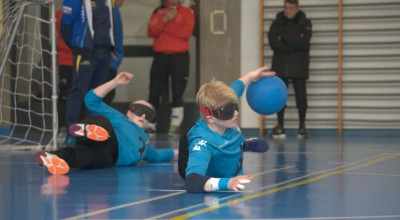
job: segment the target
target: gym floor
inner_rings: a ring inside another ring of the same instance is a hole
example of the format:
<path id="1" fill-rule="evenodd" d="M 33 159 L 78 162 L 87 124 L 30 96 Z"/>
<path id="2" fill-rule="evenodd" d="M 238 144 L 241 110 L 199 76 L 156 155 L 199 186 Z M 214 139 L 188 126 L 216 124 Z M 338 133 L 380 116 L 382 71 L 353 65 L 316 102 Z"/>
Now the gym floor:
<path id="1" fill-rule="evenodd" d="M 137 166 L 92 170 L 79 170 L 73 169 L 66 175 L 50 175 L 45 168 L 37 165 L 34 160 L 34 152 L 1 150 L 0 145 L 0 219 L 149 219 L 187 219 L 362 219 L 400 219 L 400 136 L 364 135 L 339 136 L 333 135 L 317 135 L 305 140 L 299 140 L 293 135 L 279 141 L 267 139 L 270 144 L 270 150 L 263 154 L 245 153 L 244 164 L 244 174 L 250 173 L 256 178 L 241 192 L 220 192 L 197 194 L 185 193 L 184 184 L 177 171 L 177 161 L 159 164 L 151 164 L 143 163 Z M 179 138 L 168 138 L 163 134 L 151 139 L 153 145 L 161 148 L 170 146 L 177 147 Z"/>

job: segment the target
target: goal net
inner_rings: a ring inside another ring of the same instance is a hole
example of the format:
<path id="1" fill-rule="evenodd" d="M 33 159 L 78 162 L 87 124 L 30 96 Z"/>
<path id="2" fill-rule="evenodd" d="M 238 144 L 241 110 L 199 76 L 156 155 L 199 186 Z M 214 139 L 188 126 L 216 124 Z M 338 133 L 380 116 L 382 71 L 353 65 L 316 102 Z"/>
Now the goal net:
<path id="1" fill-rule="evenodd" d="M 54 5 L 52 0 L 3 0 L 0 15 L 0 29 L 1 33 L 0 40 L 0 150 L 7 149 L 23 149 L 56 148 L 57 120 L 56 101 L 57 97 L 56 82 L 56 64 L 54 12 Z"/>

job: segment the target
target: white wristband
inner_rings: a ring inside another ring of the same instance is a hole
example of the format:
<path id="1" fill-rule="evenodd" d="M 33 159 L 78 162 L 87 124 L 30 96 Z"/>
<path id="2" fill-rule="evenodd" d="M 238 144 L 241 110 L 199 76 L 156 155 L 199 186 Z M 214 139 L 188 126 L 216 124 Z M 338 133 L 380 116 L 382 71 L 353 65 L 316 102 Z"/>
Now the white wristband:
<path id="1" fill-rule="evenodd" d="M 210 187 L 211 191 L 215 191 L 219 190 L 219 184 L 220 178 L 210 178 Z"/>

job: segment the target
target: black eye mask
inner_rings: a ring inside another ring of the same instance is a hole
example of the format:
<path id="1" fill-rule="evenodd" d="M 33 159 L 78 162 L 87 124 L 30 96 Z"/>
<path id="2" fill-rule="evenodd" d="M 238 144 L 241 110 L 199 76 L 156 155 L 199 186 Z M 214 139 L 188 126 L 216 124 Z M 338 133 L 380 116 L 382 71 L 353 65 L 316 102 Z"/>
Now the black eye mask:
<path id="1" fill-rule="evenodd" d="M 227 120 L 231 119 L 234 115 L 235 110 L 239 111 L 239 108 L 237 103 L 234 102 L 230 102 L 216 109 L 205 108 L 204 106 L 200 105 L 199 106 L 202 113 L 208 116 L 212 116 L 218 119 L 223 120 Z"/>
<path id="2" fill-rule="evenodd" d="M 144 114 L 145 114 L 145 118 L 150 122 L 153 122 L 155 118 L 155 110 L 146 105 L 135 103 L 130 106 L 130 111 L 135 114 L 135 115 L 140 116 Z"/>

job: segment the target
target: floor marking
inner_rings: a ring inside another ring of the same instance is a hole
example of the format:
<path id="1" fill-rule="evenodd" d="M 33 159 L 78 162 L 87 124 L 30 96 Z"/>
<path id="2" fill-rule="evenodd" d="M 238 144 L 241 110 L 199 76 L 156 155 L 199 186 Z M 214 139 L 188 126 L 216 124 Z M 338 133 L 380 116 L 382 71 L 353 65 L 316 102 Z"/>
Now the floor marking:
<path id="1" fill-rule="evenodd" d="M 287 167 L 277 168 L 279 169 L 269 170 L 265 171 L 252 174 L 250 174 L 254 177 L 266 174 L 280 171 L 293 168 L 296 166 L 285 166 Z"/>
<path id="2" fill-rule="evenodd" d="M 337 217 L 322 217 L 304 218 L 284 218 L 287 220 L 328 220 L 345 219 L 375 219 L 392 218 L 396 218 L 396 219 L 400 217 L 400 215 L 385 215 L 383 216 L 355 216 Z M 261 220 L 276 220 L 276 218 L 271 218 L 273 219 L 258 219 Z"/>
<path id="3" fill-rule="evenodd" d="M 395 177 L 400 177 L 400 174 L 392 174 L 376 173 L 371 173 L 355 172 L 350 172 L 345 174 L 358 175 L 362 175 L 377 176 Z"/>
<path id="4" fill-rule="evenodd" d="M 176 190 L 162 189 L 148 189 L 148 191 L 152 191 L 163 192 L 184 192 L 187 190 Z"/>
<path id="5" fill-rule="evenodd" d="M 206 205 L 205 203 L 201 203 L 196 205 L 195 205 L 172 211 L 173 212 L 164 213 L 160 215 L 149 218 L 147 219 L 159 219 L 163 217 L 189 209 L 195 208 L 201 206 Z M 232 191 L 218 191 L 218 193 L 222 193 L 220 192 L 227 193 L 233 193 L 233 195 L 221 198 L 222 199 L 218 199 L 218 201 L 226 200 L 232 197 L 236 197 L 236 196 L 251 192 L 258 191 L 258 188 L 257 190 L 247 191 L 242 191 L 239 193 Z M 287 166 L 278 169 L 270 170 L 253 174 L 251 175 L 256 176 L 258 176 L 264 174 L 271 173 L 284 170 L 293 168 L 295 166 Z"/>
<path id="6" fill-rule="evenodd" d="M 258 193 L 251 195 L 238 199 L 214 206 L 212 206 L 205 208 L 189 213 L 178 216 L 171 218 L 173 220 L 177 220 L 189 218 L 195 216 L 221 208 L 230 205 L 235 204 L 246 201 L 252 199 L 260 197 L 274 193 L 287 189 L 310 183 L 311 182 L 319 180 L 335 175 L 340 174 L 354 170 L 364 167 L 389 159 L 400 156 L 400 152 L 396 154 L 393 154 L 386 156 L 361 164 L 346 168 L 342 169 L 338 169 L 335 171 L 327 173 L 308 179 L 288 185 Z"/>
<path id="7" fill-rule="evenodd" d="M 112 207 L 105 209 L 98 210 L 93 212 L 90 212 L 85 214 L 79 215 L 73 217 L 62 219 L 65 220 L 69 220 L 78 219 L 86 217 L 95 215 L 114 210 L 127 207 L 145 203 L 153 201 L 170 197 L 178 195 L 185 193 L 186 192 L 175 192 L 177 193 L 172 193 L 165 195 L 147 199 L 134 202 L 121 205 Z"/>
<path id="8" fill-rule="evenodd" d="M 160 189 L 148 189 L 148 191 L 163 192 L 186 192 L 186 190 L 176 190 Z M 236 192 L 229 190 L 221 190 L 217 192 L 220 193 L 227 193 L 236 194 Z M 240 192 L 245 192 L 250 193 L 255 191 L 242 191 Z"/>
<path id="9" fill-rule="evenodd" d="M 274 184 L 259 188 L 253 191 L 261 191 L 270 188 L 276 187 L 295 181 L 311 176 L 314 176 L 318 174 L 325 173 L 336 170 L 346 168 L 344 167 L 349 167 L 355 164 L 358 164 L 369 160 L 373 160 L 381 157 L 389 155 L 387 154 L 379 154 L 381 155 L 377 155 L 365 158 L 362 159 L 354 162 L 349 163 L 349 165 L 344 165 L 337 167 L 330 168 L 325 170 L 322 170 L 302 176 L 285 181 Z M 203 203 L 196 205 L 187 207 L 177 210 L 176 210 L 156 216 L 152 217 L 153 218 L 162 218 L 166 216 L 171 215 L 178 212 L 187 210 L 195 208 L 199 206 L 205 205 L 205 203 Z M 219 199 L 219 201 L 221 201 L 229 199 L 237 196 L 245 194 L 243 193 L 239 193 L 237 194 Z"/>
<path id="10" fill-rule="evenodd" d="M 264 174 L 276 172 L 288 169 L 294 168 L 296 166 L 285 166 L 287 167 L 278 168 L 280 169 L 269 170 L 253 174 L 252 174 L 255 178 L 255 176 L 259 176 Z M 168 192 L 179 192 L 183 191 L 185 192 L 187 190 L 178 190 L 160 189 L 147 189 L 150 191 Z M 236 195 L 237 193 L 233 191 L 229 190 L 226 191 L 222 190 L 217 192 L 222 193 L 234 193 Z M 241 191 L 241 193 L 250 193 L 255 191 L 253 190 L 248 190 L 244 191 Z"/>

